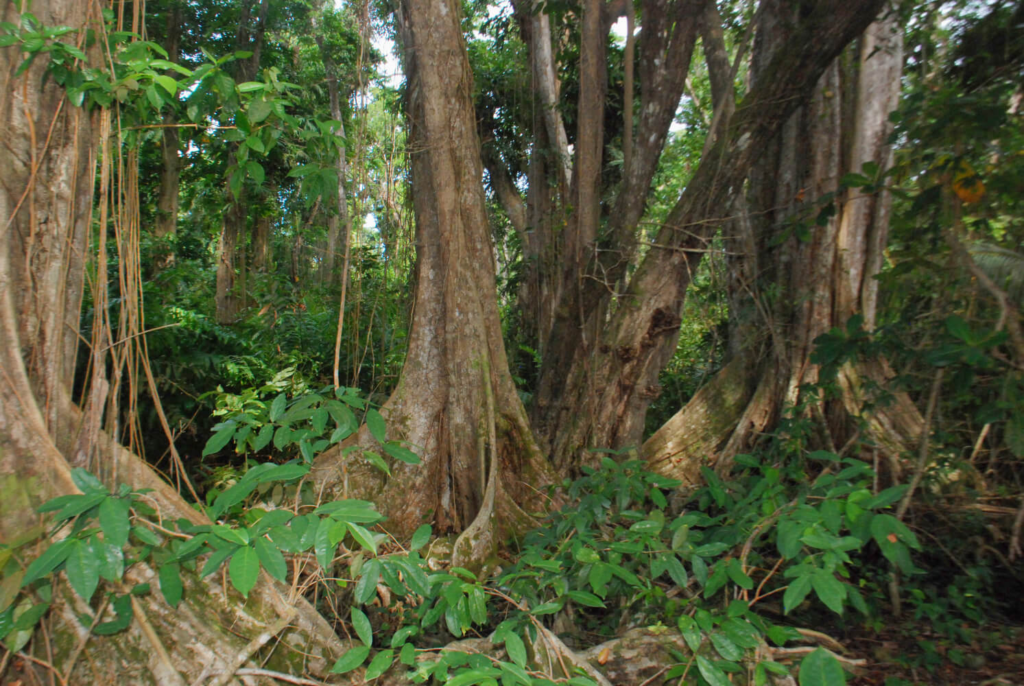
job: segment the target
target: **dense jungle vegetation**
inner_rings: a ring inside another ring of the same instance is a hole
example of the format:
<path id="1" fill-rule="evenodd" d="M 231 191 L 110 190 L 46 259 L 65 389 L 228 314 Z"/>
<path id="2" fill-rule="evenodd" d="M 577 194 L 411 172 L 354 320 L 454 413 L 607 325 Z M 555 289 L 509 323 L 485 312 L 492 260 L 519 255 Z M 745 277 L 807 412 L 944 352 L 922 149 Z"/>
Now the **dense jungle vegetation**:
<path id="1" fill-rule="evenodd" d="M 1024 670 L 1024 321 L 1024 2 L 990 0 L 0 0 L 0 682 L 12 684 L 419 684 L 532 686 L 1016 684 Z"/>

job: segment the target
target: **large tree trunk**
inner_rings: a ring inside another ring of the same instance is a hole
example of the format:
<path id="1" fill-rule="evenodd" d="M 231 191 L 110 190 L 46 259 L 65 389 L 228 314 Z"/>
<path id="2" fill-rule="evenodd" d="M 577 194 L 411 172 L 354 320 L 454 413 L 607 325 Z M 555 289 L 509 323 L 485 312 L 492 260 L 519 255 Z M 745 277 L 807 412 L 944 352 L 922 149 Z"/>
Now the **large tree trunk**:
<path id="1" fill-rule="evenodd" d="M 822 197 L 839 192 L 839 181 L 846 172 L 858 172 L 870 161 L 884 169 L 890 162 L 888 114 L 897 106 L 902 62 L 902 39 L 894 18 L 873 23 L 863 34 L 855 57 L 837 59 L 820 77 L 809 103 L 791 116 L 752 171 L 744 210 L 731 225 L 730 250 L 740 256 L 730 261 L 730 306 L 733 361 L 708 388 L 729 383 L 737 367 L 758 384 L 732 396 L 739 402 L 718 403 L 714 424 L 697 424 L 709 412 L 711 397 L 703 390 L 645 444 L 644 455 L 655 469 L 693 483 L 703 460 L 720 454 L 719 468 L 726 470 L 733 454 L 749 448 L 753 439 L 776 424 L 784 410 L 801 402 L 803 385 L 819 382 L 820 368 L 810 362 L 814 339 L 835 327 L 845 327 L 849 317 L 860 313 L 868 323 L 875 321 L 876 281 L 888 226 L 889 199 L 885 194 L 865 195 L 852 188 L 837 200 L 837 214 L 816 224 Z M 867 437 L 896 455 L 920 432 L 920 416 L 906 394 L 894 393 L 892 401 L 865 412 L 866 380 L 883 386 L 888 376 L 883 362 L 866 362 L 840 370 L 841 402 L 812 417 L 816 422 L 828 416 L 827 437 L 813 439 L 823 447 L 833 447 L 853 434 L 852 417 L 866 419 Z M 771 53 L 791 41 L 784 15 L 764 15 L 753 65 L 754 82 L 768 78 Z"/>
<path id="2" fill-rule="evenodd" d="M 13 48 L 0 48 L 0 141 L 7 162 L 0 167 L 0 255 L 0 473 L 5 495 L 0 523 L 0 540 L 7 544 L 40 522 L 34 510 L 45 499 L 76 492 L 69 470 L 81 457 L 73 447 L 84 427 L 82 413 L 71 399 L 88 244 L 99 130 L 110 132 L 109 123 L 97 126 L 102 116 L 71 106 L 53 78 L 43 79 L 47 60 L 39 59 L 17 80 L 11 77 L 21 58 Z M 306 657 L 311 670 L 323 675 L 343 648 L 328 624 L 301 598 L 289 598 L 286 590 L 264 579 L 242 608 L 241 597 L 215 582 L 207 584 L 189 580 L 184 602 L 175 611 L 156 592 L 134 598 L 135 620 L 128 630 L 111 637 L 89 636 L 79 617 L 86 608 L 64 583 L 54 584 L 54 603 L 48 618 L 48 640 L 35 640 L 25 649 L 63 673 L 74 663 L 69 683 L 191 684 L 203 671 L 224 671 L 248 642 L 281 616 L 299 611 L 283 634 L 285 653 L 272 659 L 277 669 L 299 671 Z M 91 466 L 108 481 L 153 489 L 147 496 L 165 519 L 185 518 L 196 523 L 205 520 L 139 458 L 98 433 L 99 463 Z M 64 39 L 85 47 L 85 28 L 102 32 L 99 4 L 36 0 L 31 7 L 41 25 L 78 27 Z M 155 582 L 152 568 L 137 563 L 129 571 L 129 583 Z M 0 13 L 4 21 L 20 22 L 11 2 Z M 103 66 L 97 46 L 90 50 L 98 68 Z M 36 673 L 29 681 L 39 684 L 49 677 Z M 105 353 L 93 358 L 106 367 Z M 76 645 L 85 647 L 76 663 Z M 26 661 L 24 669 L 39 669 Z"/>
<path id="3" fill-rule="evenodd" d="M 635 446 L 640 442 L 646 409 L 659 392 L 658 375 L 673 353 L 678 339 L 678 326 L 687 288 L 703 253 L 741 191 L 748 171 L 792 112 L 808 99 L 819 77 L 838 54 L 873 19 L 880 5 L 878 0 L 850 1 L 819 2 L 798 22 L 791 22 L 794 39 L 772 55 L 767 69 L 772 73 L 752 88 L 711 148 L 662 226 L 652 246 L 615 305 L 616 309 L 594 343 L 572 349 L 560 342 L 563 355 L 549 352 L 544 365 L 550 372 L 542 382 L 545 436 L 552 436 L 552 454 L 557 468 L 573 470 L 586 455 L 585 448 Z M 601 298 L 609 298 L 608 291 L 626 272 L 629 234 L 610 233 L 616 249 L 602 250 L 595 261 L 594 278 L 602 274 L 604 293 L 583 290 L 580 311 L 601 317 Z M 640 174 L 642 150 L 636 150 L 629 175 Z M 560 370 L 561 393 L 551 393 L 559 384 L 543 385 L 555 378 L 555 370 Z M 643 116 L 637 144 L 650 139 L 643 134 Z"/>
<path id="4" fill-rule="evenodd" d="M 526 416 L 509 373 L 497 306 L 493 252 L 483 190 L 480 148 L 471 94 L 473 84 L 460 25 L 460 4 L 455 0 L 405 0 L 397 17 L 409 85 L 407 105 L 417 237 L 416 290 L 408 353 L 399 384 L 384 408 L 392 439 L 407 440 L 423 460 L 417 467 L 395 463 L 391 478 L 381 487 L 361 473 L 350 475 L 350 484 L 360 492 L 377 488 L 375 500 L 383 505 L 390 529 L 405 536 L 426 520 L 442 531 L 466 532 L 454 551 L 459 559 L 489 557 L 501 534 L 530 520 L 518 504 L 535 503 L 537 489 L 551 478 L 531 434 Z M 317 477 L 329 487 L 342 488 L 345 465 L 339 452 L 330 452 L 317 461 Z M 364 428 L 357 440 L 367 447 L 372 442 Z"/>

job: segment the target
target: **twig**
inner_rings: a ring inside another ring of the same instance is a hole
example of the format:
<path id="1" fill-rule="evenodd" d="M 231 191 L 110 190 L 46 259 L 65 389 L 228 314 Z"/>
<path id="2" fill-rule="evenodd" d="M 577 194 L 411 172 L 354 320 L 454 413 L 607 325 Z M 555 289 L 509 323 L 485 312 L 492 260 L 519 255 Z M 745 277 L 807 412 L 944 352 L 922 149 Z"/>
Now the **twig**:
<path id="1" fill-rule="evenodd" d="M 1021 539 L 1022 528 L 1024 528 L 1024 498 L 1022 496 L 1021 505 L 1016 514 L 1012 529 L 1009 547 L 1009 560 L 1012 562 L 1022 556 Z"/>
<path id="2" fill-rule="evenodd" d="M 324 682 L 299 677 L 280 672 L 258 668 L 241 668 L 234 671 L 234 676 L 248 676 L 265 677 L 302 686 L 324 686 Z M 231 675 L 226 672 L 216 672 L 208 676 L 222 676 L 227 674 L 229 679 Z"/>
<path id="3" fill-rule="evenodd" d="M 818 646 L 800 646 L 802 647 L 782 648 L 771 648 L 770 650 L 774 657 L 784 658 L 793 658 L 802 656 L 813 652 L 819 648 Z M 831 654 L 837 660 L 846 665 L 857 667 L 864 667 L 867 663 L 866 659 L 855 659 L 847 658 L 832 651 L 826 648 L 820 648 Z"/>
<path id="4" fill-rule="evenodd" d="M 271 626 L 249 642 L 235 657 L 228 669 L 220 674 L 209 686 L 225 686 L 241 669 L 243 664 L 250 659 L 253 654 L 289 625 L 298 613 L 297 609 L 293 609 L 280 618 Z"/>
<path id="5" fill-rule="evenodd" d="M 911 500 L 922 479 L 927 466 L 930 433 L 933 419 L 937 405 L 944 372 L 944 368 L 938 368 L 935 375 L 929 397 L 921 437 L 918 454 L 918 459 L 915 470 L 907 491 L 904 495 L 897 510 L 896 516 L 898 520 L 902 521 L 910 505 Z"/>
<path id="6" fill-rule="evenodd" d="M 166 675 L 161 682 L 175 686 L 186 686 L 184 679 L 175 667 L 166 649 L 149 621 L 144 609 L 136 596 L 130 595 L 131 603 L 135 617 L 149 642 L 166 669 Z"/>
<path id="7" fill-rule="evenodd" d="M 109 602 L 109 597 L 105 597 L 95 614 L 92 622 L 88 629 L 79 641 L 70 659 L 63 678 L 64 683 L 68 682 L 78 659 L 85 647 L 91 635 L 93 630 L 99 622 Z M 0 676 L 4 670 L 0 668 Z"/>

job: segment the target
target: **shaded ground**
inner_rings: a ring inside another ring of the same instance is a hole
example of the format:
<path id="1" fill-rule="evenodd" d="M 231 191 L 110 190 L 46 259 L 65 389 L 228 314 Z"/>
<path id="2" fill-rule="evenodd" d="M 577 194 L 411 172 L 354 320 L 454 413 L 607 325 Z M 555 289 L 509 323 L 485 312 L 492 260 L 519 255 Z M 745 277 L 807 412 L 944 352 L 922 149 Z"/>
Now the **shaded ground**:
<path id="1" fill-rule="evenodd" d="M 996 625 L 970 631 L 975 639 L 970 645 L 956 644 L 946 634 L 931 630 L 914 635 L 911 629 L 924 630 L 928 625 L 922 621 L 915 624 L 884 630 L 876 635 L 859 637 L 845 642 L 853 656 L 867 658 L 868 665 L 852 683 L 861 686 L 908 686 L 912 684 L 924 686 L 985 685 L 992 686 L 1005 685 L 1024 686 L 1024 626 Z"/>

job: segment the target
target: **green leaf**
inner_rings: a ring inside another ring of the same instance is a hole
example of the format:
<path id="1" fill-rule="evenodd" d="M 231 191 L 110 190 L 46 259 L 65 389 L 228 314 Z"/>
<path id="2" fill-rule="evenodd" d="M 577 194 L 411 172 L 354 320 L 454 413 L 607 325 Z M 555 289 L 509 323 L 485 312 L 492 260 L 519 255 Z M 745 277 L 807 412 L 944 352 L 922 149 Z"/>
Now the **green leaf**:
<path id="1" fill-rule="evenodd" d="M 231 558 L 228 571 L 232 585 L 246 598 L 255 585 L 259 575 L 260 563 L 257 553 L 252 547 L 244 546 L 237 549 Z"/>
<path id="2" fill-rule="evenodd" d="M 726 567 L 726 571 L 730 579 L 739 586 L 747 590 L 752 590 L 754 586 L 754 582 L 748 575 L 744 573 L 738 560 L 734 558 L 729 560 Z"/>
<path id="3" fill-rule="evenodd" d="M 231 423 L 218 431 L 208 440 L 202 453 L 202 457 L 217 453 L 226 446 L 234 435 L 237 428 L 237 424 Z"/>
<path id="4" fill-rule="evenodd" d="M 380 578 L 381 566 L 379 561 L 375 559 L 368 562 L 361 571 L 361 575 L 355 587 L 354 592 L 357 602 L 364 604 L 370 601 L 376 595 L 376 587 Z"/>
<path id="5" fill-rule="evenodd" d="M 799 686 L 844 686 L 846 682 L 845 675 L 842 667 L 833 654 L 821 648 L 817 649 L 805 656 L 801 663 L 799 671 Z"/>
<path id="6" fill-rule="evenodd" d="M 835 578 L 834 574 L 824 569 L 816 570 L 812 578 L 812 585 L 818 597 L 825 605 L 838 614 L 843 614 L 845 600 L 847 593 L 846 586 Z"/>
<path id="7" fill-rule="evenodd" d="M 159 566 L 158 574 L 161 592 L 166 602 L 173 608 L 177 607 L 183 595 L 183 587 L 180 576 L 180 565 L 176 563 L 165 563 Z"/>
<path id="8" fill-rule="evenodd" d="M 736 662 L 743 658 L 743 652 L 739 647 L 723 634 L 717 633 L 712 633 L 708 636 L 716 650 L 724 659 Z"/>
<path id="9" fill-rule="evenodd" d="M 391 666 L 394 660 L 394 651 L 390 649 L 382 651 L 374 656 L 364 675 L 364 680 L 369 681 L 377 678 L 386 672 Z"/>
<path id="10" fill-rule="evenodd" d="M 701 674 L 710 686 L 732 686 L 731 682 L 722 670 L 705 657 L 698 655 L 696 659 L 698 668 Z"/>
<path id="11" fill-rule="evenodd" d="M 432 532 L 432 527 L 428 524 L 424 524 L 417 529 L 413 534 L 410 545 L 410 551 L 417 551 L 429 542 Z"/>
<path id="12" fill-rule="evenodd" d="M 216 519 L 227 510 L 245 500 L 255 489 L 258 484 L 253 480 L 248 480 L 244 478 L 223 492 L 217 497 L 209 514 L 212 519 Z"/>
<path id="13" fill-rule="evenodd" d="M 248 81 L 236 85 L 240 93 L 248 93 L 256 91 L 264 90 L 265 86 L 262 82 Z"/>
<path id="14" fill-rule="evenodd" d="M 265 147 L 260 136 L 252 135 L 247 138 L 245 142 L 246 146 L 255 151 L 261 153 L 265 153 Z"/>
<path id="15" fill-rule="evenodd" d="M 109 492 L 98 478 L 86 470 L 81 468 L 73 468 L 71 471 L 71 477 L 74 484 L 82 493 L 87 495 L 96 494 L 108 494 Z"/>
<path id="16" fill-rule="evenodd" d="M 109 496 L 100 504 L 98 513 L 100 525 L 107 542 L 120 548 L 127 544 L 130 527 L 130 505 L 125 499 Z"/>
<path id="17" fill-rule="evenodd" d="M 399 658 L 401 663 L 412 667 L 416 661 L 416 649 L 412 643 L 406 643 L 401 649 Z"/>
<path id="18" fill-rule="evenodd" d="M 249 176 L 254 180 L 257 185 L 262 184 L 265 178 L 265 173 L 263 167 L 257 162 L 253 160 L 248 160 L 245 165 L 246 170 Z"/>
<path id="19" fill-rule="evenodd" d="M 271 422 L 276 422 L 285 411 L 287 404 L 287 397 L 285 393 L 281 393 L 272 401 L 269 413 L 269 418 Z"/>
<path id="20" fill-rule="evenodd" d="M 373 633 L 371 624 L 366 614 L 358 608 L 353 607 L 351 611 L 351 619 L 355 632 L 364 645 L 368 647 L 372 647 L 373 641 Z"/>
<path id="21" fill-rule="evenodd" d="M 348 526 L 353 538 L 365 549 L 372 551 L 375 555 L 377 551 L 376 541 L 371 533 L 366 529 L 356 524 L 349 522 Z"/>
<path id="22" fill-rule="evenodd" d="M 365 646 L 359 646 L 349 650 L 338 659 L 330 671 L 333 673 L 342 674 L 353 670 L 361 666 L 368 656 L 370 652 L 370 648 Z"/>
<path id="23" fill-rule="evenodd" d="M 249 104 L 247 112 L 249 120 L 253 124 L 257 124 L 263 121 L 268 117 L 272 110 L 271 103 L 261 99 L 255 99 Z"/>
<path id="24" fill-rule="evenodd" d="M 216 525 L 212 527 L 212 532 L 218 537 L 230 543 L 235 543 L 242 546 L 249 545 L 250 539 L 247 531 L 226 525 Z"/>
<path id="25" fill-rule="evenodd" d="M 75 540 L 72 545 L 66 561 L 65 571 L 72 588 L 84 601 L 89 602 L 99 583 L 99 561 L 96 551 L 92 546 L 81 540 Z"/>
<path id="26" fill-rule="evenodd" d="M 413 465 L 420 464 L 421 461 L 418 455 L 409 449 L 394 442 L 388 442 L 383 445 L 383 450 L 392 457 L 404 463 Z"/>
<path id="27" fill-rule="evenodd" d="M 556 601 L 554 602 L 547 602 L 539 605 L 532 609 L 531 614 L 537 616 L 555 613 L 562 609 L 562 603 Z"/>
<path id="28" fill-rule="evenodd" d="M 799 605 L 810 592 L 812 588 L 812 573 L 806 573 L 792 580 L 785 592 L 783 598 L 783 607 L 786 614 Z"/>
<path id="29" fill-rule="evenodd" d="M 378 453 L 368 450 L 362 450 L 360 454 L 372 465 L 390 476 L 391 474 L 389 466 Z M 342 429 L 335 429 L 336 433 Z"/>
<path id="30" fill-rule="evenodd" d="M 224 546 L 226 547 L 214 551 L 210 556 L 201 571 L 200 577 L 204 578 L 216 572 L 220 567 L 238 548 L 233 546 Z"/>
<path id="31" fill-rule="evenodd" d="M 287 564 L 281 552 L 276 545 L 273 544 L 262 536 L 257 538 L 254 544 L 254 548 L 258 558 L 262 566 L 271 576 L 280 581 L 285 581 L 287 577 Z"/>
<path id="32" fill-rule="evenodd" d="M 681 561 L 672 553 L 667 553 L 665 557 L 668 572 L 673 581 L 681 588 L 686 588 L 688 581 L 688 575 Z"/>
<path id="33" fill-rule="evenodd" d="M 157 75 L 153 77 L 154 82 L 158 84 L 172 96 L 176 95 L 178 90 L 178 84 L 176 80 L 170 77 L 162 75 Z"/>
<path id="34" fill-rule="evenodd" d="M 510 659 L 518 666 L 525 668 L 527 661 L 527 652 L 523 640 L 515 633 L 511 631 L 505 637 L 504 644 Z"/>
<path id="35" fill-rule="evenodd" d="M 321 567 L 325 572 L 329 570 L 333 559 L 335 547 L 330 544 L 330 530 L 333 524 L 332 520 L 324 518 L 320 521 L 316 529 L 313 543 L 316 556 Z"/>
<path id="36" fill-rule="evenodd" d="M 258 452 L 264 449 L 271 441 L 274 435 L 275 427 L 271 424 L 266 424 L 261 428 L 256 437 L 252 442 L 252 448 L 254 452 Z"/>
<path id="37" fill-rule="evenodd" d="M 366 412 L 365 420 L 368 428 L 375 439 L 382 444 L 385 442 L 386 430 L 386 425 L 384 419 L 377 410 L 371 408 Z"/>
<path id="38" fill-rule="evenodd" d="M 25 587 L 53 571 L 66 560 L 71 551 L 71 545 L 75 539 L 65 539 L 51 545 L 29 565 L 22 580 L 21 586 Z"/>
<path id="39" fill-rule="evenodd" d="M 697 625 L 693 618 L 687 615 L 681 615 L 678 619 L 678 624 L 679 630 L 691 651 L 695 653 L 699 650 L 702 642 L 700 629 Z"/>
<path id="40" fill-rule="evenodd" d="M 567 594 L 573 601 L 588 607 L 603 608 L 607 606 L 594 594 L 583 591 L 568 591 Z"/>
<path id="41" fill-rule="evenodd" d="M 94 546 L 97 552 L 97 556 L 99 561 L 99 575 L 105 580 L 113 582 L 118 580 L 123 576 L 124 568 L 124 557 L 122 548 L 109 543 L 105 541 L 96 540 Z"/>
<path id="42" fill-rule="evenodd" d="M 116 614 L 116 619 L 111 621 L 100 624 L 93 629 L 93 633 L 101 636 L 112 635 L 123 631 L 129 627 L 133 618 L 133 609 L 130 595 L 123 595 L 115 598 L 112 604 Z"/>

